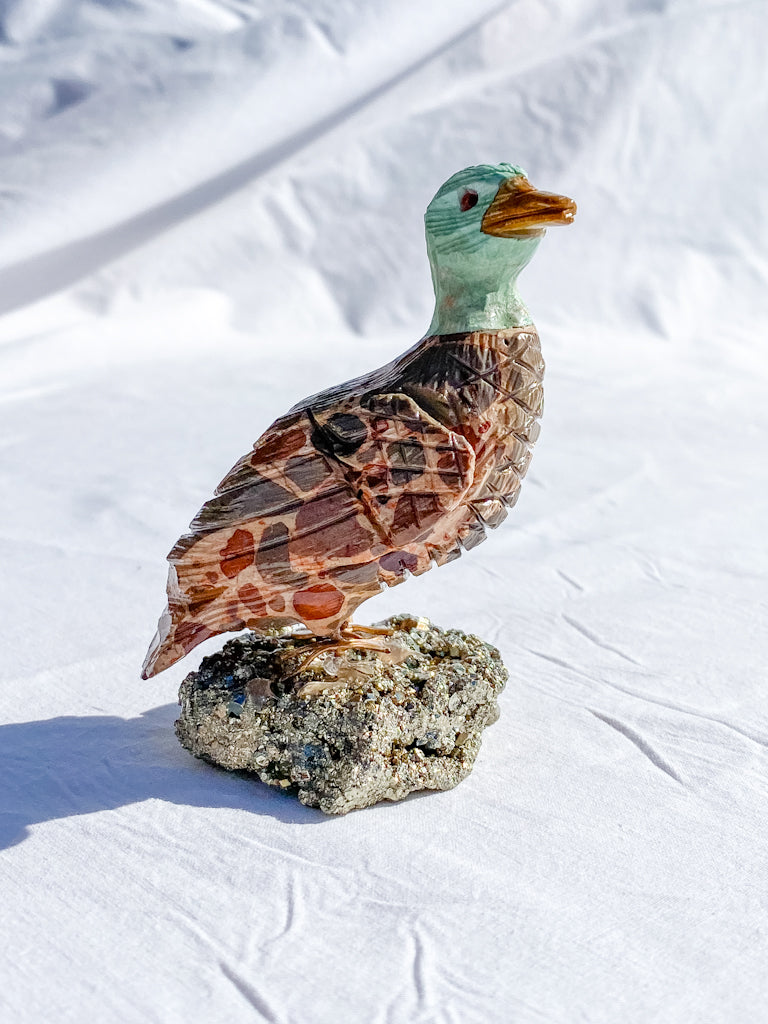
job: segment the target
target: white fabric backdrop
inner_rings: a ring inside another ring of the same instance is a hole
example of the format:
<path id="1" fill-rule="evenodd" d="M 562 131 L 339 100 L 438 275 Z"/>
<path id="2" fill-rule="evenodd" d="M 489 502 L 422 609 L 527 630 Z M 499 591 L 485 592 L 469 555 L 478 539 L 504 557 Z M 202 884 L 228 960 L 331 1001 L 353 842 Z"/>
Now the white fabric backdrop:
<path id="1" fill-rule="evenodd" d="M 3 642 L 0 742 L 0 1017 L 11 1022 L 229 1022 L 406 1024 L 768 1021 L 766 546 L 768 103 L 765 3 L 622 0 L 407 3 L 403 0 L 158 0 L 5 0 L 0 6 L 0 520 Z M 499 645 L 512 676 L 472 776 L 456 790 L 330 820 L 279 793 L 203 766 L 178 746 L 172 731 L 178 682 L 218 640 L 148 684 L 137 675 L 163 601 L 166 551 L 226 470 L 295 399 L 389 359 L 424 333 L 432 306 L 421 219 L 426 202 L 449 173 L 472 162 L 521 162 L 537 185 L 578 199 L 576 225 L 549 234 L 521 282 L 548 360 L 544 429 L 518 508 L 483 547 L 364 606 L 371 620 L 405 609 L 476 632 Z"/>

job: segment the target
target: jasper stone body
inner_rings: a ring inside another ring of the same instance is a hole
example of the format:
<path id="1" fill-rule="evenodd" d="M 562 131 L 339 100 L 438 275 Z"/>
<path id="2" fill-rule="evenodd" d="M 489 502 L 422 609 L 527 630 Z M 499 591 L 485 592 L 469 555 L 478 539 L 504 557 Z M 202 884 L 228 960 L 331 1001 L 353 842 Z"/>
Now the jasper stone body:
<path id="1" fill-rule="evenodd" d="M 230 471 L 170 554 L 169 608 L 161 624 L 151 665 L 155 673 L 218 632 L 301 622 L 317 635 L 334 634 L 364 600 L 407 577 L 451 560 L 484 540 L 486 529 L 499 526 L 516 500 L 540 426 L 543 367 L 537 332 L 531 327 L 430 337 L 379 370 L 311 398 L 272 424 L 250 452 Z"/>

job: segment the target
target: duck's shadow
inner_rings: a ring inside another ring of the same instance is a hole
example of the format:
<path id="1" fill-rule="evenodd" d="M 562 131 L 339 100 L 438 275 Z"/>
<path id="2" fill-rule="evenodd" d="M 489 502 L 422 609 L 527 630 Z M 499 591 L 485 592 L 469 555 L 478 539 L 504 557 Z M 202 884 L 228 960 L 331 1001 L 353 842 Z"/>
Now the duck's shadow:
<path id="1" fill-rule="evenodd" d="M 301 805 L 296 798 L 242 775 L 226 772 L 195 759 L 179 745 L 172 728 L 179 707 L 171 703 L 151 710 L 132 720 L 109 716 L 61 717 L 0 727 L 0 850 L 19 843 L 28 835 L 29 826 L 51 820 L 116 808 L 152 798 L 190 806 L 233 808 L 271 816 L 292 824 L 318 824 L 329 819 L 319 811 Z"/>

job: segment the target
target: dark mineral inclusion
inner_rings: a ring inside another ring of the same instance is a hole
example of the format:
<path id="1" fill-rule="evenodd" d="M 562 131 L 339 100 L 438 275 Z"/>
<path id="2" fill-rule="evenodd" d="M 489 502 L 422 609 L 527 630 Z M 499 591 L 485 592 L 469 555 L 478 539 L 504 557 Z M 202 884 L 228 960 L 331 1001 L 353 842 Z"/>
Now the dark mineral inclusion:
<path id="1" fill-rule="evenodd" d="M 330 814 L 341 814 L 385 800 L 398 801 L 414 791 L 451 789 L 469 774 L 479 751 L 483 729 L 498 719 L 497 699 L 508 676 L 497 649 L 476 637 L 454 629 L 444 630 L 423 619 L 401 614 L 383 623 L 395 631 L 387 643 L 392 653 L 352 651 L 319 659 L 294 678 L 281 681 L 307 651 L 304 641 L 295 637 L 246 634 L 229 641 L 220 652 L 204 659 L 199 670 L 187 676 L 180 688 L 181 715 L 175 727 L 181 743 L 195 755 L 226 769 L 253 772 L 261 781 L 295 794 L 301 802 Z"/>

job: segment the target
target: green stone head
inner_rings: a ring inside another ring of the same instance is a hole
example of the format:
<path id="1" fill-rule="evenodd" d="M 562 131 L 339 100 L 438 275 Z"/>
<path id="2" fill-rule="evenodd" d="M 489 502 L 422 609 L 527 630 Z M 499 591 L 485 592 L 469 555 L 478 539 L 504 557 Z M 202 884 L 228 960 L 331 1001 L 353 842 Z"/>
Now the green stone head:
<path id="1" fill-rule="evenodd" d="M 535 190 L 528 181 L 524 171 L 515 164 L 478 165 L 457 172 L 442 186 L 428 206 L 425 217 L 426 236 L 437 307 L 428 333 L 451 333 L 481 329 L 502 329 L 530 323 L 530 317 L 517 293 L 516 282 L 519 273 L 531 259 L 548 225 L 571 223 L 576 211 L 575 203 L 567 197 Z"/>

